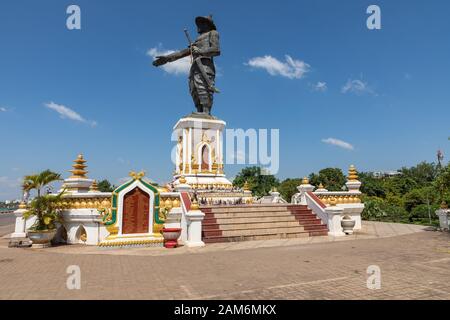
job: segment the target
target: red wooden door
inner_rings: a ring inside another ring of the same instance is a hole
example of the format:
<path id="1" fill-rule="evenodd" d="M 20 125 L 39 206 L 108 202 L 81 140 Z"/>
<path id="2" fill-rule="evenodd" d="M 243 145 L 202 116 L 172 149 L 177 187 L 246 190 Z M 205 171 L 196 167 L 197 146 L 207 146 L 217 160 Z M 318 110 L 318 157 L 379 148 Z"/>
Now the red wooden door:
<path id="1" fill-rule="evenodd" d="M 122 221 L 122 234 L 147 233 L 149 232 L 149 195 L 140 189 L 136 187 L 136 188 L 127 193 L 124 197 Z"/>

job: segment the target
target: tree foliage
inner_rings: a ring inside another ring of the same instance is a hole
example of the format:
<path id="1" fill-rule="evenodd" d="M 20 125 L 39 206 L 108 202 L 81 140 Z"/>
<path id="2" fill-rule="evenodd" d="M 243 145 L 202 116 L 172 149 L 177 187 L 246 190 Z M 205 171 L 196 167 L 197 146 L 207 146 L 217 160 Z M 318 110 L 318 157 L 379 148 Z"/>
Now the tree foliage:
<path id="1" fill-rule="evenodd" d="M 318 174 L 312 173 L 309 177 L 310 183 L 315 186 L 319 186 L 321 184 L 330 191 L 342 191 L 342 188 L 345 184 L 346 178 L 341 169 L 337 168 L 327 168 L 320 170 Z"/>
<path id="2" fill-rule="evenodd" d="M 267 195 L 273 187 L 278 187 L 279 181 L 274 175 L 270 175 L 263 172 L 261 168 L 256 166 L 243 168 L 240 173 L 236 177 L 233 182 L 233 185 L 237 187 L 243 187 L 246 181 L 250 184 L 249 185 L 250 189 L 255 196 L 260 197 Z"/>
<path id="3" fill-rule="evenodd" d="M 27 219 L 31 216 L 36 216 L 36 223 L 29 229 L 40 230 L 50 230 L 55 228 L 55 224 L 59 219 L 59 208 L 63 192 L 57 195 L 41 195 L 41 192 L 44 187 L 55 181 L 61 180 L 61 175 L 50 170 L 46 170 L 38 174 L 25 176 L 22 185 L 22 189 L 28 192 L 33 190 L 37 190 L 37 195 L 31 202 L 30 209 L 24 213 L 24 218 Z"/>
<path id="4" fill-rule="evenodd" d="M 284 199 L 288 201 L 290 201 L 293 195 L 298 192 L 297 186 L 298 187 L 301 183 L 302 179 L 296 178 L 292 179 L 288 178 L 281 182 L 281 183 L 278 188 L 278 190 L 283 198 Z"/>
<path id="5" fill-rule="evenodd" d="M 99 181 L 98 184 L 98 188 L 100 192 L 113 192 L 116 188 L 117 187 L 113 185 L 106 179 Z"/>

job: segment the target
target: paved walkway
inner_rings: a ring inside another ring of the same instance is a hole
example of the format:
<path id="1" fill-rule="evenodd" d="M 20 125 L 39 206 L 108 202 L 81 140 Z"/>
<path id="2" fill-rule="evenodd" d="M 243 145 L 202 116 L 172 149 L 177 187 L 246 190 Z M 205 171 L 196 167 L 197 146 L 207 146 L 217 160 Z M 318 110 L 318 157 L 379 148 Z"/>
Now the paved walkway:
<path id="1" fill-rule="evenodd" d="M 47 249 L 6 249 L 7 239 L 0 240 L 0 299 L 256 299 L 450 299 L 450 234 L 426 230 L 424 227 L 407 225 L 365 222 L 363 230 L 355 235 L 342 238 L 323 237 L 216 244 L 197 249 L 181 248 L 171 250 L 156 248 L 108 249 L 79 246 L 64 246 Z M 71 265 L 78 265 L 81 271 L 81 290 L 67 290 L 67 267 Z M 381 274 L 381 290 L 367 289 L 367 268 L 372 265 L 380 266 Z"/>

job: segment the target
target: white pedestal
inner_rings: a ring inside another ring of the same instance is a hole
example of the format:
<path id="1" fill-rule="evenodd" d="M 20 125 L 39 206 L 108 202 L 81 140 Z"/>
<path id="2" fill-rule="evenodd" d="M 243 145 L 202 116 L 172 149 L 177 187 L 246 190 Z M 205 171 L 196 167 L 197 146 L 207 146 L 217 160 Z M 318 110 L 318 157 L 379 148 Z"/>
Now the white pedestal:
<path id="1" fill-rule="evenodd" d="M 26 231 L 26 221 L 23 217 L 23 214 L 28 210 L 24 209 L 19 209 L 14 212 L 14 213 L 16 217 L 15 227 L 15 231 L 11 234 L 11 238 L 24 238 L 27 236 Z"/>
<path id="2" fill-rule="evenodd" d="M 206 245 L 202 240 L 202 222 L 204 218 L 205 214 L 199 210 L 192 210 L 186 213 L 188 231 L 188 239 L 185 244 L 189 247 L 201 247 Z"/>
<path id="3" fill-rule="evenodd" d="M 342 215 L 344 211 L 344 209 L 339 207 L 333 206 L 335 207 L 329 207 L 325 208 L 325 212 L 327 213 L 328 217 L 328 221 L 327 225 L 329 230 L 328 235 L 335 236 L 345 236 L 345 234 L 343 231 L 341 224 Z"/>
<path id="4" fill-rule="evenodd" d="M 436 211 L 436 215 L 438 215 L 440 224 L 440 228 L 443 230 L 449 230 L 450 228 L 449 224 L 450 218 L 450 209 L 440 209 Z"/>

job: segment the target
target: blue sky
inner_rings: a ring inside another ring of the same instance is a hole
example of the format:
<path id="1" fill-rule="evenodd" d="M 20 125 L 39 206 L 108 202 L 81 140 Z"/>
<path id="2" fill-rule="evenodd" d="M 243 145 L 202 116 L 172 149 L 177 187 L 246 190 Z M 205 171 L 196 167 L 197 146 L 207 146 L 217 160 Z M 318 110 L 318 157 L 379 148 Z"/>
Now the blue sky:
<path id="1" fill-rule="evenodd" d="M 0 6 L 0 135 L 2 144 L 0 162 L 0 200 L 17 197 L 20 193 L 18 182 L 23 175 L 49 168 L 67 175 L 73 159 L 82 151 L 88 161 L 91 178 L 108 178 L 115 184 L 131 170 L 146 170 L 150 178 L 160 182 L 168 181 L 174 168 L 170 160 L 172 127 L 178 119 L 194 110 L 188 91 L 186 74 L 172 74 L 183 69 L 171 68 L 171 73 L 152 67 L 149 52 L 181 49 L 187 45 L 182 29 L 186 27 L 195 35 L 194 16 L 212 13 L 221 35 L 222 56 L 216 60 L 219 70 L 217 85 L 223 92 L 216 96 L 213 114 L 226 121 L 229 128 L 280 129 L 280 163 L 279 178 L 300 177 L 328 166 L 346 168 L 353 163 L 361 170 L 388 170 L 415 164 L 424 160 L 433 161 L 438 148 L 449 154 L 450 82 L 449 1 L 335 1 L 329 0 L 293 1 L 118 1 L 110 0 L 40 1 L 2 0 Z M 82 29 L 70 31 L 66 27 L 66 9 L 71 3 L 81 6 Z M 380 5 L 382 15 L 382 30 L 368 30 L 366 8 L 372 4 Z M 347 142 L 347 148 L 323 142 L 330 138 Z M 225 170 L 232 178 L 242 166 L 228 165 Z M 65 105 L 65 111 L 65 119 L 55 110 Z"/>

